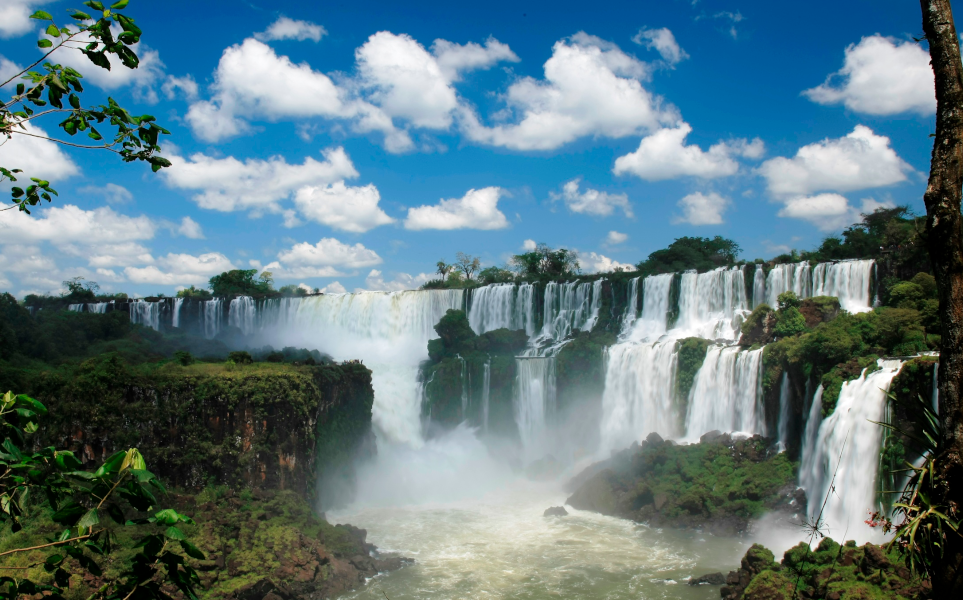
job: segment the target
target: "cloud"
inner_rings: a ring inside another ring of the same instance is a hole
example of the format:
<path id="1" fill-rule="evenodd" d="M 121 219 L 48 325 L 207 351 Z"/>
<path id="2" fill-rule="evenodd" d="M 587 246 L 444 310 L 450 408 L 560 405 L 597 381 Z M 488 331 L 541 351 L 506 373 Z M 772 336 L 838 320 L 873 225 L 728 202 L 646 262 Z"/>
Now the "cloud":
<path id="1" fill-rule="evenodd" d="M 417 289 L 423 284 L 434 277 L 431 274 L 421 273 L 415 276 L 405 273 L 398 273 L 394 279 L 389 281 L 385 280 L 381 271 L 377 270 L 372 270 L 366 278 L 364 288 L 359 288 L 359 291 L 400 291 Z"/>
<path id="2" fill-rule="evenodd" d="M 757 138 L 750 142 L 743 139 L 727 142 L 719 142 L 705 151 L 695 145 L 685 145 L 685 139 L 692 129 L 688 123 L 680 122 L 676 127 L 661 129 L 642 139 L 637 150 L 616 159 L 613 171 L 616 175 L 630 174 L 649 181 L 665 180 L 685 176 L 691 176 L 707 179 L 729 176 L 738 172 L 739 164 L 733 157 L 742 156 L 749 158 L 756 158 L 762 155 L 764 148 L 763 142 Z"/>
<path id="3" fill-rule="evenodd" d="M 347 292 L 346 288 L 338 281 L 334 281 L 319 290 L 323 293 L 327 293 L 342 294 Z M 302 289 L 307 288 L 307 286 L 303 283 L 299 285 Z M 311 291 L 309 287 L 307 291 Z"/>
<path id="4" fill-rule="evenodd" d="M 307 157 L 301 165 L 290 164 L 282 157 L 272 157 L 265 160 L 255 159 L 239 160 L 233 157 L 217 158 L 198 153 L 186 159 L 176 155 L 169 156 L 173 166 L 162 171 L 168 185 L 178 189 L 199 191 L 192 199 L 202 208 L 226 212 L 240 210 L 280 212 L 280 200 L 288 198 L 297 190 L 305 186 L 322 185 L 357 177 L 358 173 L 346 152 L 340 147 L 323 150 L 324 162 Z"/>
<path id="5" fill-rule="evenodd" d="M 825 193 L 813 196 L 794 198 L 786 202 L 784 207 L 778 212 L 778 216 L 802 219 L 811 222 L 823 231 L 835 231 L 843 228 L 859 220 L 861 213 L 869 213 L 880 207 L 893 207 L 892 203 L 886 202 L 878 202 L 872 199 L 863 199 L 860 209 L 851 206 L 844 196 L 832 193 Z"/>
<path id="6" fill-rule="evenodd" d="M 513 62 L 520 62 L 519 58 L 510 48 L 493 37 L 489 37 L 483 46 L 473 42 L 462 45 L 437 38 L 432 45 L 431 51 L 435 58 L 441 73 L 451 82 L 458 81 L 463 73 L 472 70 L 487 69 L 502 61 Z"/>
<path id="7" fill-rule="evenodd" d="M 616 245 L 624 243 L 629 237 L 627 234 L 618 232 L 613 230 L 614 231 L 609 231 L 604 242 L 608 245 Z"/>
<path id="8" fill-rule="evenodd" d="M 379 207 L 380 195 L 378 189 L 372 184 L 356 187 L 346 186 L 342 180 L 326 186 L 307 186 L 298 190 L 294 202 L 298 209 L 306 218 L 337 229 L 351 232 L 362 233 L 379 226 L 395 222 Z"/>
<path id="9" fill-rule="evenodd" d="M 849 45 L 845 50 L 844 65 L 838 72 L 831 74 L 823 84 L 802 93 L 818 104 L 842 104 L 847 108 L 856 112 L 877 115 L 886 115 L 913 112 L 924 115 L 933 114 L 936 106 L 933 75 L 929 53 L 914 42 L 906 41 L 901 43 L 894 39 L 877 35 L 863 37 L 859 43 Z"/>
<path id="10" fill-rule="evenodd" d="M 684 196 L 677 204 L 682 210 L 684 215 L 674 217 L 671 223 L 676 224 L 687 223 L 693 225 L 715 225 L 723 223 L 723 213 L 730 204 L 729 200 L 714 192 L 706 194 L 698 192 Z"/>
<path id="11" fill-rule="evenodd" d="M 404 223 L 406 229 L 414 230 L 435 229 L 447 230 L 460 229 L 472 229 L 489 230 L 507 228 L 509 224 L 504 214 L 497 207 L 497 203 L 505 191 L 497 187 L 488 187 L 480 189 L 471 189 L 461 198 L 441 199 L 438 205 L 409 208 L 407 217 Z"/>
<path id="12" fill-rule="evenodd" d="M 663 28 L 653 29 L 642 28 L 632 39 L 634 43 L 642 45 L 651 50 L 656 50 L 660 55 L 668 67 L 673 68 L 680 62 L 690 57 L 679 45 L 671 31 L 667 28 Z"/>
<path id="13" fill-rule="evenodd" d="M 47 241 L 56 245 L 73 244 L 90 245 L 109 244 L 149 239 L 153 237 L 155 232 L 155 225 L 147 216 L 129 217 L 116 212 L 107 206 L 88 211 L 81 209 L 72 204 L 47 206 L 36 214 L 29 216 L 18 211 L 6 211 L 0 214 L 0 243 L 7 244 L 15 243 L 24 244 Z"/>
<path id="14" fill-rule="evenodd" d="M 793 158 L 777 157 L 764 162 L 757 170 L 766 179 L 769 191 L 776 196 L 801 196 L 823 191 L 843 192 L 892 185 L 907 180 L 906 174 L 914 170 L 903 161 L 890 146 L 890 138 L 875 134 L 867 126 L 857 125 L 852 132 L 843 138 L 827 139 L 801 147 Z"/>
<path id="15" fill-rule="evenodd" d="M 315 42 L 319 42 L 323 36 L 327 34 L 326 29 L 322 26 L 308 21 L 296 20 L 283 16 L 281 16 L 264 31 L 254 35 L 255 38 L 261 41 L 284 40 L 296 40 L 300 41 L 311 40 Z"/>
<path id="16" fill-rule="evenodd" d="M 0 5 L 0 38 L 9 38 L 18 37 L 32 30 L 38 22 L 30 19 L 30 15 L 41 5 L 50 3 L 51 0 L 5 0 Z"/>
<path id="17" fill-rule="evenodd" d="M 236 268 L 227 257 L 217 251 L 196 256 L 188 254 L 176 254 L 172 253 L 156 260 L 157 264 L 141 268 L 135 267 L 125 267 L 124 272 L 129 282 L 141 284 L 178 285 L 188 285 L 207 284 L 211 276 Z"/>
<path id="18" fill-rule="evenodd" d="M 188 216 L 184 216 L 176 230 L 178 234 L 191 239 L 204 239 L 204 235 L 201 226 L 195 221 Z"/>
<path id="19" fill-rule="evenodd" d="M 738 11 L 734 12 L 728 11 L 722 11 L 713 15 L 713 18 L 729 21 L 729 25 L 728 34 L 734 39 L 738 39 L 738 33 L 736 25 L 744 20 L 746 18 Z"/>
<path id="20" fill-rule="evenodd" d="M 527 239 L 522 242 L 521 250 L 527 252 L 531 252 L 537 249 L 537 243 L 531 239 Z"/>
<path id="21" fill-rule="evenodd" d="M 650 66 L 623 52 L 613 43 L 581 32 L 555 43 L 552 55 L 544 65 L 545 79 L 539 80 L 529 77 L 521 78 L 509 87 L 504 97 L 507 107 L 497 115 L 505 122 L 491 127 L 483 126 L 473 112 L 465 110 L 462 115 L 462 128 L 469 138 L 480 143 L 520 150 L 547 150 L 556 148 L 584 136 L 619 138 L 656 129 L 661 123 L 679 119 L 675 108 L 663 106 L 661 98 L 653 95 L 642 86 L 641 81 L 649 77 Z"/>
<path id="22" fill-rule="evenodd" d="M 610 216 L 616 208 L 620 208 L 626 217 L 634 217 L 632 209 L 626 194 L 611 194 L 587 188 L 582 194 L 579 189 L 580 179 L 576 178 L 564 184 L 561 194 L 550 192 L 550 196 L 553 201 L 562 200 L 571 212 L 589 214 L 595 216 Z"/>
<path id="23" fill-rule="evenodd" d="M 86 186 L 78 189 L 79 193 L 95 196 L 102 197 L 110 204 L 117 205 L 127 204 L 133 200 L 133 194 L 128 190 L 122 186 L 112 183 L 108 183 L 102 187 L 94 186 Z"/>
<path id="24" fill-rule="evenodd" d="M 345 274 L 338 269 L 355 269 L 379 264 L 383 261 L 378 254 L 359 243 L 353 245 L 345 244 L 334 238 L 323 238 L 315 245 L 305 242 L 299 243 L 277 254 L 278 262 L 269 264 L 265 269 L 270 270 L 279 278 L 302 278 L 339 276 Z"/>
<path id="25" fill-rule="evenodd" d="M 199 94 L 199 88 L 192 75 L 189 74 L 181 77 L 168 76 L 161 88 L 167 99 L 171 100 L 182 97 L 186 100 L 191 101 L 196 100 Z"/>
<path id="26" fill-rule="evenodd" d="M 21 66 L 13 62 L 2 56 L 0 56 L 0 82 L 9 80 L 19 74 L 23 69 Z"/>
<path id="27" fill-rule="evenodd" d="M 108 268 L 150 264 L 155 262 L 150 250 L 141 244 L 134 242 L 124 242 L 115 244 L 92 244 L 88 246 L 70 245 L 60 249 L 67 254 L 86 258 L 90 267 Z"/>
<path id="28" fill-rule="evenodd" d="M 586 253 L 578 253 L 578 259 L 582 271 L 589 274 L 607 272 L 611 272 L 618 268 L 625 271 L 634 271 L 636 266 L 626 263 L 620 263 L 606 256 L 592 252 Z"/>
<path id="29" fill-rule="evenodd" d="M 24 133 L 14 133 L 10 139 L 0 138 L 0 164 L 9 169 L 19 168 L 24 172 L 16 175 L 23 187 L 30 184 L 29 177 L 36 177 L 51 180 L 55 189 L 57 180 L 79 174 L 80 170 L 70 157 L 64 153 L 59 145 L 51 141 L 32 136 L 48 136 L 47 132 L 41 128 L 30 123 L 25 123 L 25 131 L 17 127 L 12 131 Z"/>

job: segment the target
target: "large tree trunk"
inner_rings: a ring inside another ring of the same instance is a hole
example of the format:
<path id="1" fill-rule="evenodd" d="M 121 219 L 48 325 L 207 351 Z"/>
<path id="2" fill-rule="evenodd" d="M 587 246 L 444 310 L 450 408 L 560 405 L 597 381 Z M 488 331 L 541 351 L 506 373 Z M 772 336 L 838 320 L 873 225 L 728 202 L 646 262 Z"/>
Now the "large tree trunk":
<path id="1" fill-rule="evenodd" d="M 937 99 L 936 130 L 928 184 L 924 197 L 927 213 L 927 242 L 939 290 L 941 329 L 941 354 L 938 378 L 940 414 L 945 436 L 936 463 L 938 478 L 936 500 L 959 519 L 963 510 L 963 406 L 960 401 L 963 388 L 963 230 L 961 226 L 961 198 L 963 182 L 963 64 L 949 0 L 921 0 L 923 28 L 930 50 Z M 963 598 L 963 546 L 959 537 L 951 533 L 943 560 L 934 574 L 934 591 L 937 598 Z"/>

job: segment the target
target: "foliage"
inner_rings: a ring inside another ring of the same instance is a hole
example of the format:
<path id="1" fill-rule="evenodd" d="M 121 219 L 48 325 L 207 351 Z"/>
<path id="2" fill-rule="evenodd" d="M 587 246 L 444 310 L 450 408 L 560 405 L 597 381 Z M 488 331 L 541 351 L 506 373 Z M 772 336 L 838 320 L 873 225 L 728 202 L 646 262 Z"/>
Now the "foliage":
<path id="1" fill-rule="evenodd" d="M 193 284 L 187 288 L 177 291 L 176 296 L 178 298 L 187 298 L 202 301 L 210 300 L 214 297 L 210 290 L 196 288 Z"/>
<path id="2" fill-rule="evenodd" d="M 512 256 L 510 264 L 522 277 L 532 279 L 556 279 L 577 275 L 580 271 L 577 253 L 573 250 L 562 248 L 555 250 L 545 244 L 538 244 L 533 251 Z"/>
<path id="3" fill-rule="evenodd" d="M 8 139 L 15 135 L 24 135 L 46 139 L 71 147 L 106 150 L 118 154 L 124 162 L 144 161 L 150 164 L 153 171 L 170 166 L 170 162 L 157 154 L 161 149 L 158 143 L 159 136 L 170 132 L 157 124 L 151 115 L 133 116 L 110 97 L 107 104 L 83 107 L 80 96 L 84 90 L 81 73 L 70 67 L 43 61 L 60 49 L 82 52 L 97 67 L 111 70 L 109 55 L 114 55 L 126 69 L 138 68 L 139 60 L 132 48 L 141 40 L 141 31 L 132 18 L 120 12 L 128 6 L 129 0 L 119 0 L 107 8 L 98 0 L 87 0 L 84 5 L 96 11 L 94 17 L 76 9 L 71 11 L 71 18 L 77 21 L 76 25 L 57 25 L 50 14 L 39 9 L 30 18 L 49 23 L 37 45 L 45 54 L 37 61 L 0 83 L 0 90 L 16 82 L 13 96 L 0 105 L 0 134 Z M 29 208 L 58 194 L 47 180 L 31 177 L 32 183 L 25 188 L 17 186 L 11 188 L 12 200 L 19 209 L 29 214 Z M 48 115 L 59 115 L 65 118 L 57 125 L 70 137 L 85 132 L 93 143 L 82 143 L 44 136 L 35 128 L 37 120 Z M 27 175 L 13 165 L 0 166 L 0 181 L 7 179 L 14 182 Z M 112 134 L 103 135 L 96 127 L 105 124 L 117 130 Z M 117 25 L 123 31 L 115 36 L 111 25 Z M 42 63 L 40 70 L 30 70 Z"/>
<path id="4" fill-rule="evenodd" d="M 277 290 L 282 296 L 289 297 L 306 297 L 310 292 L 306 289 L 298 285 L 290 284 L 288 285 L 282 286 Z"/>
<path id="5" fill-rule="evenodd" d="M 188 366 L 192 364 L 196 361 L 192 354 L 187 351 L 176 351 L 173 356 L 178 363 L 183 366 Z"/>
<path id="6" fill-rule="evenodd" d="M 0 489 L 0 530 L 10 536 L 37 522 L 49 520 L 64 529 L 45 544 L 31 546 L 19 545 L 0 553 L 0 558 L 18 563 L 4 565 L 17 570 L 23 577 L 0 576 L 0 598 L 9 599 L 36 594 L 62 600 L 68 592 L 71 576 L 84 574 L 101 580 L 101 585 L 89 598 L 108 600 L 166 600 L 170 597 L 165 587 L 176 587 L 187 598 L 196 599 L 194 587 L 200 580 L 187 559 L 205 559 L 203 553 L 189 540 L 179 525 L 194 521 L 170 508 L 158 510 L 155 492 L 165 490 L 160 482 L 146 467 L 146 462 L 137 449 L 115 452 L 96 471 L 85 470 L 72 452 L 48 447 L 36 452 L 30 452 L 29 436 L 38 430 L 40 419 L 48 413 L 44 405 L 29 397 L 8 392 L 0 399 L 0 435 L 2 439 Z M 104 574 L 120 541 L 125 541 L 134 554 L 117 574 Z M 116 531 L 128 528 L 137 529 L 137 543 L 130 537 L 119 538 Z"/>
<path id="7" fill-rule="evenodd" d="M 461 252 L 456 253 L 456 261 L 455 265 L 457 270 L 461 272 L 465 277 L 465 279 L 470 280 L 473 278 L 473 274 L 480 268 L 481 263 L 480 258 Z"/>
<path id="8" fill-rule="evenodd" d="M 678 238 L 666 248 L 651 253 L 645 261 L 640 262 L 637 266 L 639 275 L 643 277 L 654 274 L 680 272 L 693 269 L 702 272 L 722 266 L 733 265 L 740 251 L 740 246 L 736 242 L 719 236 L 713 238 L 689 237 Z"/>
<path id="9" fill-rule="evenodd" d="M 226 297 L 244 295 L 253 296 L 269 294 L 275 291 L 273 287 L 273 280 L 270 272 L 266 271 L 256 278 L 257 272 L 256 268 L 249 270 L 233 270 L 221 273 L 210 278 L 209 285 L 214 296 L 221 297 Z"/>
<path id="10" fill-rule="evenodd" d="M 228 360 L 233 362 L 236 364 L 252 364 L 254 361 L 251 355 L 246 351 L 233 351 L 228 354 Z"/>
<path id="11" fill-rule="evenodd" d="M 515 275 L 512 271 L 494 266 L 491 266 L 480 271 L 478 275 L 478 281 L 483 285 L 488 285 L 500 283 L 512 283 L 515 279 Z"/>
<path id="12" fill-rule="evenodd" d="M 707 350 L 711 342 L 701 338 L 692 337 L 679 340 L 676 379 L 676 387 L 677 397 L 681 403 L 681 414 L 685 414 L 685 409 L 687 405 L 689 396 L 696 374 L 701 367 L 707 354 Z"/>

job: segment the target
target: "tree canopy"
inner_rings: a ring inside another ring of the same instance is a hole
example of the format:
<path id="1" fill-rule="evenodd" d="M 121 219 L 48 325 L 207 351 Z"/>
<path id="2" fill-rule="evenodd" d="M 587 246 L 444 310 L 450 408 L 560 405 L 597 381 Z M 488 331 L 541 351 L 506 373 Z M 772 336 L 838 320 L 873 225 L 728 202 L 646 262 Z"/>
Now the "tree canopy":
<path id="1" fill-rule="evenodd" d="M 576 251 L 564 248 L 554 249 L 545 244 L 538 244 L 533 251 L 512 256 L 511 264 L 521 276 L 531 278 L 555 278 L 576 275 L 581 271 Z"/>
<path id="2" fill-rule="evenodd" d="M 214 296 L 222 297 L 242 295 L 262 295 L 274 292 L 272 274 L 266 270 L 257 277 L 257 269 L 250 270 L 233 270 L 221 273 L 210 278 L 209 285 Z"/>
<path id="3" fill-rule="evenodd" d="M 718 236 L 713 238 L 693 237 L 686 237 L 678 238 L 666 248 L 651 253 L 648 258 L 637 265 L 640 276 L 644 277 L 650 275 L 663 273 L 680 272 L 691 269 L 695 269 L 701 272 L 715 268 L 734 264 L 741 249 L 737 242 Z"/>

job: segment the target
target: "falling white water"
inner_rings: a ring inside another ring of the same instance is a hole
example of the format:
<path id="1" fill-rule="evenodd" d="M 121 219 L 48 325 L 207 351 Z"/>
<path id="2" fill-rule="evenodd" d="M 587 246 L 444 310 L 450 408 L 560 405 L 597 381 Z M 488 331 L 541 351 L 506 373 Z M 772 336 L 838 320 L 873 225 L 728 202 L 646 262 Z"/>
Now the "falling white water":
<path id="1" fill-rule="evenodd" d="M 800 298 L 807 298 L 812 296 L 812 285 L 811 268 L 808 262 L 804 262 L 781 264 L 775 265 L 769 272 L 766 284 L 766 303 L 773 308 L 778 308 L 778 295 L 791 290 Z"/>
<path id="2" fill-rule="evenodd" d="M 800 474 L 800 481 L 810 483 L 806 490 L 810 500 L 810 519 L 818 515 L 824 499 L 827 503 L 822 518 L 829 535 L 839 539 L 855 539 L 858 543 L 878 539 L 881 534 L 864 523 L 870 513 L 879 508 L 876 485 L 878 458 L 883 437 L 883 428 L 877 424 L 885 419 L 889 386 L 901 367 L 903 361 L 879 359 L 880 370 L 867 374 L 865 370 L 859 379 L 843 383 L 835 409 L 820 425 L 811 464 L 802 466 L 810 472 Z"/>
<path id="3" fill-rule="evenodd" d="M 469 323 L 475 333 L 480 334 L 497 329 L 524 330 L 528 336 L 534 335 L 536 328 L 535 318 L 534 285 L 526 283 L 519 285 L 507 283 L 489 285 L 471 290 L 468 315 Z"/>
<path id="4" fill-rule="evenodd" d="M 833 296 L 838 298 L 843 309 L 853 313 L 866 312 L 872 309 L 873 300 L 871 290 L 871 284 L 875 261 L 871 260 L 851 260 L 832 263 L 822 263 L 817 265 L 813 271 L 813 296 Z"/>
<path id="5" fill-rule="evenodd" d="M 790 407 L 790 386 L 788 377 L 788 373 L 784 371 L 780 383 L 780 395 L 779 399 L 780 405 L 777 431 L 778 439 L 778 447 L 780 452 L 784 451 L 788 448 L 789 436 Z"/>
<path id="6" fill-rule="evenodd" d="M 766 302 L 766 275 L 762 264 L 756 264 L 753 279 L 753 308 L 754 308 Z"/>
<path id="7" fill-rule="evenodd" d="M 555 411 L 556 405 L 555 372 L 555 357 L 540 357 L 536 358 L 516 358 L 516 368 L 517 372 L 514 405 L 515 420 L 518 427 L 523 449 L 527 459 L 538 458 L 547 445 L 547 427 Z"/>
<path id="8" fill-rule="evenodd" d="M 489 417 L 490 391 L 490 376 L 491 360 L 489 355 L 489 357 L 484 364 L 483 373 L 482 396 L 481 400 L 482 404 L 482 428 L 486 433 L 488 429 Z"/>
<path id="9" fill-rule="evenodd" d="M 84 304 L 82 303 L 78 303 L 80 304 L 69 304 L 67 308 L 68 308 L 68 311 L 75 312 L 83 312 Z"/>
<path id="10" fill-rule="evenodd" d="M 175 298 L 173 302 L 172 323 L 172 327 L 180 327 L 180 318 L 181 310 L 183 306 L 184 298 Z"/>
<path id="11" fill-rule="evenodd" d="M 815 392 L 806 422 L 803 439 L 799 475 L 799 486 L 806 490 L 812 490 L 816 489 L 822 477 L 822 466 L 817 459 L 816 445 L 818 440 L 819 431 L 822 420 L 822 403 L 823 387 L 820 383 Z M 809 498 L 810 502 L 816 502 L 816 498 Z"/>
<path id="12" fill-rule="evenodd" d="M 564 339 L 574 330 L 590 331 L 597 320 L 601 301 L 602 278 L 590 283 L 571 282 L 560 284 L 554 282 L 546 283 L 544 297 L 544 312 L 542 336 L 558 341 Z"/>
<path id="13" fill-rule="evenodd" d="M 694 271 L 687 271 L 681 275 L 679 302 L 679 316 L 674 328 L 680 330 L 678 337 L 696 336 L 708 339 L 736 339 L 742 322 L 749 311 L 745 289 L 745 279 L 742 269 L 737 267 L 729 268 L 722 267 L 705 273 L 699 274 Z"/>
<path id="14" fill-rule="evenodd" d="M 653 341 L 666 333 L 671 289 L 675 274 L 662 274 L 646 277 L 643 282 L 643 306 L 641 316 L 632 323 L 622 328 L 622 337 L 635 342 L 648 341 Z"/>
<path id="15" fill-rule="evenodd" d="M 470 376 L 468 372 L 467 362 L 461 356 L 457 356 L 457 359 L 461 362 L 460 377 L 462 386 L 460 399 L 461 401 L 461 416 L 462 420 L 466 420 L 468 416 L 468 412 L 470 397 Z"/>
<path id="16" fill-rule="evenodd" d="M 256 315 L 255 304 L 253 298 L 249 296 L 239 296 L 231 300 L 229 307 L 228 322 L 229 326 L 238 327 L 246 336 L 254 333 L 255 329 Z"/>
<path id="17" fill-rule="evenodd" d="M 141 300 L 129 303 L 129 315 L 131 323 L 144 325 L 158 331 L 160 330 L 160 314 L 163 302 L 149 302 Z"/>
<path id="18" fill-rule="evenodd" d="M 271 298 L 263 300 L 258 307 L 257 314 L 257 328 L 262 332 L 269 334 L 277 330 L 286 331 L 295 324 L 298 310 L 302 299 L 295 297 L 293 298 Z"/>
<path id="19" fill-rule="evenodd" d="M 91 313 L 98 314 L 105 314 L 108 306 L 111 303 L 107 302 L 102 302 L 98 303 L 93 303 L 87 304 L 87 311 Z"/>
<path id="20" fill-rule="evenodd" d="M 638 303 L 639 277 L 635 277 L 630 280 L 628 288 L 626 307 L 623 316 L 621 330 L 624 333 L 630 330 L 638 317 Z"/>
<path id="21" fill-rule="evenodd" d="M 708 431 L 739 432 L 766 435 L 766 429 L 762 399 L 762 350 L 742 351 L 737 347 L 711 346 L 708 350 L 703 364 L 697 373 L 689 398 L 686 422 L 686 438 L 696 440 Z"/>
<path id="22" fill-rule="evenodd" d="M 635 441 L 642 440 L 649 432 L 655 432 L 668 439 L 679 436 L 679 415 L 674 402 L 677 361 L 677 343 L 674 339 L 663 342 L 645 343 L 622 343 L 614 345 L 606 350 L 606 375 L 602 403 L 603 414 L 601 423 L 602 453 L 623 448 Z"/>
<path id="23" fill-rule="evenodd" d="M 218 298 L 202 302 L 201 320 L 205 337 L 209 339 L 216 337 L 222 328 L 223 320 L 222 300 Z"/>

